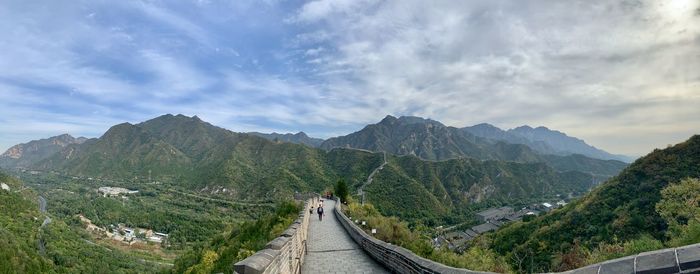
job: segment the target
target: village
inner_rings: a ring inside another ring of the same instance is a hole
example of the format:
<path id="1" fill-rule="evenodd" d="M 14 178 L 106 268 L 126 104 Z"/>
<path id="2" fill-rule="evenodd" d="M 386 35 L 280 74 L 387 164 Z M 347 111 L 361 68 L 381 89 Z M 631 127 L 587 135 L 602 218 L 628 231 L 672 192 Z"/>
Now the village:
<path id="1" fill-rule="evenodd" d="M 512 207 L 505 206 L 497 208 L 490 208 L 476 213 L 476 217 L 482 224 L 477 225 L 465 230 L 447 232 L 433 239 L 433 247 L 436 248 L 446 247 L 451 250 L 459 252 L 466 250 L 469 246 L 469 242 L 481 234 L 496 230 L 505 224 L 537 216 L 544 212 L 545 213 L 557 208 L 563 207 L 568 203 L 563 200 L 553 203 L 547 202 L 535 204 L 522 208 L 516 212 Z"/>
<path id="2" fill-rule="evenodd" d="M 86 230 L 101 238 L 110 239 L 130 246 L 136 244 L 149 244 L 147 243 L 157 244 L 164 246 L 168 246 L 168 234 L 154 231 L 151 229 L 135 227 L 130 227 L 124 223 L 111 224 L 107 227 L 101 227 L 93 224 L 91 220 L 80 214 L 78 216 L 81 223 L 85 226 Z M 97 191 L 105 197 L 118 197 L 124 199 L 128 199 L 127 195 L 138 193 L 138 191 L 119 187 L 100 187 Z"/>

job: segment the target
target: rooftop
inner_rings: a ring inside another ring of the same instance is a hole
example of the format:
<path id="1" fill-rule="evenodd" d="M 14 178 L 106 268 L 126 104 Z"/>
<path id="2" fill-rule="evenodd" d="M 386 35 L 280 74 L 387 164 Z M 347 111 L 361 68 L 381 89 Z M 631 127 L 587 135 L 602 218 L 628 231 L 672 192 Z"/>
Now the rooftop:
<path id="1" fill-rule="evenodd" d="M 474 231 L 480 234 L 498 229 L 499 228 L 495 225 L 490 223 L 483 223 L 485 224 L 478 225 L 471 228 Z"/>

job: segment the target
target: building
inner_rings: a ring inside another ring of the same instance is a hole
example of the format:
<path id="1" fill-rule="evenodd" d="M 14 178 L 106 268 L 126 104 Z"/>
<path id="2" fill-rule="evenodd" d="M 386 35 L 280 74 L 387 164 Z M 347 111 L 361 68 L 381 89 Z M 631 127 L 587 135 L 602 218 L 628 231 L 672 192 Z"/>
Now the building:
<path id="1" fill-rule="evenodd" d="M 483 222 L 487 222 L 491 220 L 496 220 L 504 218 L 509 215 L 513 213 L 513 208 L 509 207 L 502 207 L 498 208 L 493 208 L 489 209 L 479 212 L 476 214 L 477 218 L 478 219 Z"/>
<path id="2" fill-rule="evenodd" d="M 135 190 L 130 190 L 125 188 L 117 187 L 101 187 L 99 188 L 98 189 L 98 193 L 102 193 L 103 197 L 107 197 L 118 196 L 124 194 L 134 194 L 139 192 Z"/>
<path id="3" fill-rule="evenodd" d="M 549 203 L 546 202 L 541 204 L 541 208 L 543 211 L 548 212 L 552 210 L 553 209 L 554 209 L 553 205 Z"/>
<path id="4" fill-rule="evenodd" d="M 498 229 L 498 226 L 495 225 L 490 223 L 485 223 L 473 227 L 470 229 L 479 234 L 482 234 L 486 232 L 494 231 Z"/>

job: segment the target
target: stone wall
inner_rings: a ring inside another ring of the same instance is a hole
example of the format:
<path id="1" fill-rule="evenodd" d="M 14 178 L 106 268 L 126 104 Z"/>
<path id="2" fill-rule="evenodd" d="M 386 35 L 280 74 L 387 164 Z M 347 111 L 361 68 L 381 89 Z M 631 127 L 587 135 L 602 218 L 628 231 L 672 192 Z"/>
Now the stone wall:
<path id="1" fill-rule="evenodd" d="M 278 237 L 268 243 L 264 249 L 257 252 L 253 255 L 233 265 L 234 273 L 245 274 L 278 273 L 288 274 L 291 273 L 299 273 L 306 253 L 306 244 L 309 221 L 309 212 L 310 206 L 318 203 L 318 197 L 306 200 L 303 208 L 298 217 L 293 224 Z"/>
<path id="2" fill-rule="evenodd" d="M 608 261 L 569 271 L 562 273 L 580 274 L 589 273 L 593 274 L 632 273 L 646 274 L 683 273 L 700 273 L 700 243 L 687 246 L 654 251 Z M 372 257 L 394 273 L 488 273 L 450 267 L 418 256 L 404 248 L 381 241 L 367 234 L 342 212 L 340 203 L 336 203 L 335 213 L 338 219 L 351 237 L 359 245 Z"/>

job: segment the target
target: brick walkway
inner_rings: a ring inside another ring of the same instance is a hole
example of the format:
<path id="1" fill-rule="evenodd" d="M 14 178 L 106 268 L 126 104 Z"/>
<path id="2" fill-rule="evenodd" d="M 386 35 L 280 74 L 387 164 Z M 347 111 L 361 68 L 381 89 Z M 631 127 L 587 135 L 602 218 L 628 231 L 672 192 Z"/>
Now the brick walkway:
<path id="1" fill-rule="evenodd" d="M 318 215 L 314 213 L 309 223 L 308 240 L 308 253 L 306 257 L 300 273 L 388 273 L 385 269 L 366 254 L 349 236 L 336 218 L 332 210 L 335 206 L 335 201 L 329 200 L 324 200 L 325 215 L 322 222 L 318 220 Z"/>

